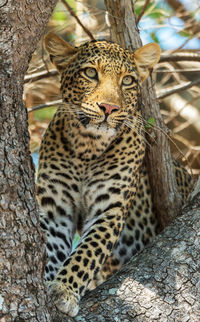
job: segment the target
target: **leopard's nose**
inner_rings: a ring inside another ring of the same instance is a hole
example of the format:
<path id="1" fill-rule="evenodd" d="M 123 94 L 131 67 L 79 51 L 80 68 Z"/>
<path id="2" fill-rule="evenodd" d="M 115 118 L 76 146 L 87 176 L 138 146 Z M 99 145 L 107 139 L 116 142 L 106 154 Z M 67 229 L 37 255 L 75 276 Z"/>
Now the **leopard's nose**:
<path id="1" fill-rule="evenodd" d="M 108 114 L 109 115 L 115 111 L 119 110 L 119 106 L 115 105 L 113 105 L 105 103 L 101 103 L 99 106 L 102 111 L 103 109 L 104 114 Z"/>

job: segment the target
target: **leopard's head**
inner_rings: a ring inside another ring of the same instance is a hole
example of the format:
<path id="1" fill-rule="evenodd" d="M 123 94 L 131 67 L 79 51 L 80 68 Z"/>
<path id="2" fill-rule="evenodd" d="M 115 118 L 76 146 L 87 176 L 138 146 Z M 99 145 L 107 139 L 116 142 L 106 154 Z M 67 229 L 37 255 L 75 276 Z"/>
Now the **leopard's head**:
<path id="1" fill-rule="evenodd" d="M 61 90 L 64 104 L 69 111 L 90 131 L 99 132 L 113 129 L 112 133 L 115 133 L 122 124 L 133 124 L 138 115 L 138 106 L 137 102 L 140 91 L 139 86 L 148 76 L 150 71 L 159 60 L 160 56 L 160 48 L 157 44 L 153 43 L 146 45 L 132 53 L 116 44 L 104 40 L 100 41 L 91 41 L 84 44 L 79 47 L 73 47 L 59 37 L 51 33 L 46 36 L 45 41 L 46 48 L 49 53 L 51 61 L 54 63 L 61 75 Z"/>

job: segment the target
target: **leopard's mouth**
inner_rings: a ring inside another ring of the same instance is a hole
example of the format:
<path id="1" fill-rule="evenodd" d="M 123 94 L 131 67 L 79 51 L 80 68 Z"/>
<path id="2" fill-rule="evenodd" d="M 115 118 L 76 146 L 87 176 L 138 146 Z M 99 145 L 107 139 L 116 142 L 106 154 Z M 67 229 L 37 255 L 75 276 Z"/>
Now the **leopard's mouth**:
<path id="1" fill-rule="evenodd" d="M 116 122 L 109 118 L 110 117 L 104 116 L 106 117 L 102 120 L 103 119 L 93 119 L 87 116 L 79 116 L 79 120 L 82 124 L 85 128 L 86 127 L 90 124 L 91 125 L 96 126 L 97 129 L 104 127 L 113 128 L 117 128 L 121 126 L 122 122 Z"/>

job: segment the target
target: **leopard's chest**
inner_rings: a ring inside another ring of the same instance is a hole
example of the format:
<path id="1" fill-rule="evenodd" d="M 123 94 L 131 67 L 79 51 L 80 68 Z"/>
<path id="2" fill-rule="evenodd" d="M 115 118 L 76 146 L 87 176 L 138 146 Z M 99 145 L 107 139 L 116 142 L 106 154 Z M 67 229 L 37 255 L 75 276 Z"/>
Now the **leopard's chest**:
<path id="1" fill-rule="evenodd" d="M 78 129 L 74 127 L 70 130 L 72 130 L 70 134 L 68 134 L 69 139 L 72 153 L 75 159 L 80 160 L 86 165 L 90 165 L 95 160 L 102 159 L 105 155 L 106 150 L 111 146 L 115 139 L 116 135 L 115 131 L 106 127 L 99 128 L 95 126 L 91 126 L 87 131 L 84 127 L 79 127 Z"/>

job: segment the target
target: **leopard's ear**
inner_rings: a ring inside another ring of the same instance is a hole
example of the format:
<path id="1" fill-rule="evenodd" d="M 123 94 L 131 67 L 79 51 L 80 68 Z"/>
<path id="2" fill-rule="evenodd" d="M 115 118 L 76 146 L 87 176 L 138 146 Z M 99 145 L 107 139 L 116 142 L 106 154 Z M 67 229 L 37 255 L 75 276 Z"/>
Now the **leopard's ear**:
<path id="1" fill-rule="evenodd" d="M 159 45 L 155 43 L 150 43 L 140 48 L 134 52 L 134 57 L 136 65 L 140 78 L 142 82 L 148 77 L 150 71 L 159 60 L 160 58 L 161 50 Z"/>
<path id="2" fill-rule="evenodd" d="M 49 33 L 45 38 L 45 45 L 46 49 L 49 53 L 50 59 L 55 66 L 61 74 L 66 67 L 66 66 L 69 62 L 69 59 L 77 53 L 77 49 L 68 44 L 68 43 L 58 36 L 53 33 Z"/>

